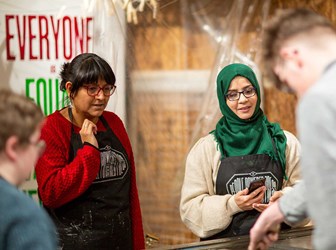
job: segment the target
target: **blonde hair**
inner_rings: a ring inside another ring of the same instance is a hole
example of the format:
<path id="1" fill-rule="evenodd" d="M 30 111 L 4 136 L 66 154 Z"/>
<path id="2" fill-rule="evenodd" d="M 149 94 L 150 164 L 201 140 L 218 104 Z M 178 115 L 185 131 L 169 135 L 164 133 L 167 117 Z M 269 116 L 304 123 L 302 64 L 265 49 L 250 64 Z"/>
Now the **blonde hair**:
<path id="1" fill-rule="evenodd" d="M 34 102 L 23 95 L 18 94 L 8 89 L 0 89 L 0 151 L 3 150 L 5 145 L 8 138 L 13 135 L 18 137 L 20 143 L 24 144 L 28 142 L 30 137 L 35 131 L 40 123 L 43 121 L 44 117 L 42 110 Z"/>

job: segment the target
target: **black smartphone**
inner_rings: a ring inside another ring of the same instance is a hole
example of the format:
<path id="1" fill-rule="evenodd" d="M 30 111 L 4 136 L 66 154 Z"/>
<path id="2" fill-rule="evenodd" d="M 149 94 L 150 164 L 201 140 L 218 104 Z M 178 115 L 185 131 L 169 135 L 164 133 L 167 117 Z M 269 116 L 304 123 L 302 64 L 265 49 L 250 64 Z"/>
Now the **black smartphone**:
<path id="1" fill-rule="evenodd" d="M 257 179 L 251 182 L 248 189 L 249 190 L 248 194 L 252 192 L 258 188 L 265 185 L 265 178 L 259 178 L 261 179 Z"/>

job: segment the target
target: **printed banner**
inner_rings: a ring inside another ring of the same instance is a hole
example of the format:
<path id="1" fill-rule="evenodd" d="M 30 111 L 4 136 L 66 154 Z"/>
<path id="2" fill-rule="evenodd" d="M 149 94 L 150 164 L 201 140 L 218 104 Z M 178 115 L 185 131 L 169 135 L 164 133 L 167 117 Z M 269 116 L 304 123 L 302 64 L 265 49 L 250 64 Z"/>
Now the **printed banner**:
<path id="1" fill-rule="evenodd" d="M 65 93 L 59 90 L 60 83 L 59 74 L 62 64 L 71 60 L 80 53 L 93 52 L 103 57 L 110 64 L 116 75 L 117 81 L 117 91 L 111 98 L 107 109 L 116 113 L 124 120 L 125 115 L 125 30 L 124 11 L 112 1 L 106 0 L 89 0 L 85 1 L 71 0 L 55 0 L 51 2 L 43 0 L 0 0 L 0 42 L 1 62 L 0 71 L 1 79 L 0 86 L 11 88 L 14 92 L 22 93 L 31 98 L 41 107 L 46 116 L 67 105 Z M 21 188 L 38 201 L 36 190 L 37 186 L 33 172 L 30 179 Z"/>

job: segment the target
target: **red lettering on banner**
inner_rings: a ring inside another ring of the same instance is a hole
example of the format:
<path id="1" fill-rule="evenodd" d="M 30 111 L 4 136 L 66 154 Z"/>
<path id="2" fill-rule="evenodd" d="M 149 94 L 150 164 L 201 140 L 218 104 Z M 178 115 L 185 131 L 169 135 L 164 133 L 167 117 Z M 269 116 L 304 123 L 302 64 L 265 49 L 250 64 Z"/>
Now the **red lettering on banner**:
<path id="1" fill-rule="evenodd" d="M 92 22 L 93 18 L 91 17 L 87 17 L 87 21 L 86 19 L 87 24 L 86 24 L 84 29 L 84 25 L 83 27 L 83 31 L 86 28 L 86 47 L 87 45 L 86 50 L 87 52 L 89 49 L 89 41 L 92 40 L 92 36 L 90 36 L 89 27 L 88 23 Z"/>
<path id="2" fill-rule="evenodd" d="M 40 52 L 40 58 L 38 59 L 43 59 L 43 50 L 43 40 L 45 43 L 46 49 L 45 51 L 46 55 L 46 59 L 50 59 L 49 43 L 48 36 L 48 22 L 46 17 L 44 16 L 40 16 L 39 19 L 39 25 L 40 41 L 39 39 L 40 44 L 39 45 L 40 49 L 39 54 Z M 44 27 L 44 31 L 43 29 Z"/>
<path id="3" fill-rule="evenodd" d="M 72 51 L 71 44 L 72 46 L 71 39 L 72 35 L 71 24 L 70 18 L 67 16 L 66 15 L 63 19 L 63 55 L 65 59 L 70 60 L 72 57 Z M 65 27 L 67 27 L 68 29 L 69 35 L 69 39 L 67 39 L 67 33 Z M 69 51 L 67 55 L 67 46 Z M 69 44 L 66 43 L 69 42 Z M 68 27 L 67 26 L 68 24 Z"/>
<path id="4" fill-rule="evenodd" d="M 85 35 L 83 30 L 84 24 L 82 19 L 81 21 L 82 27 L 82 31 L 83 31 L 81 35 L 79 32 L 78 24 L 77 22 L 77 18 L 75 17 L 74 27 L 75 37 L 75 48 L 77 51 L 77 39 L 79 43 L 80 50 L 83 51 L 83 36 Z"/>
<path id="5" fill-rule="evenodd" d="M 50 16 L 51 20 L 52 28 L 54 37 L 55 45 L 55 56 L 57 60 L 58 58 L 58 41 L 59 29 L 59 25 L 60 21 L 58 18 L 57 23 L 56 29 L 55 30 L 54 20 L 53 16 Z"/>
<path id="6" fill-rule="evenodd" d="M 6 54 L 7 60 L 28 60 L 53 59 L 59 59 L 60 54 L 64 59 L 69 60 L 80 53 L 89 52 L 92 41 L 93 30 L 92 23 L 93 17 L 75 17 L 65 16 L 58 19 L 54 18 L 54 16 L 38 15 L 5 15 L 6 25 Z"/>
<path id="7" fill-rule="evenodd" d="M 21 32 L 20 23 L 18 19 L 18 16 L 16 16 L 16 20 L 18 33 L 18 42 L 20 53 L 20 59 L 24 58 L 25 48 L 25 43 L 26 31 L 24 28 L 22 33 L 22 39 L 21 36 Z M 23 21 L 23 23 L 21 27 L 23 26 L 24 27 L 26 26 L 26 19 L 24 16 Z"/>
<path id="8" fill-rule="evenodd" d="M 33 55 L 33 40 L 35 40 L 36 36 L 34 32 L 33 31 L 32 24 L 32 20 L 37 18 L 35 17 L 37 16 L 28 16 L 29 33 L 29 59 L 32 60 L 36 60 L 37 58 L 37 56 Z"/>
<path id="9" fill-rule="evenodd" d="M 9 29 L 9 23 L 10 19 L 14 19 L 14 15 L 6 15 L 6 50 L 7 60 L 15 60 L 15 56 L 11 54 L 11 48 L 10 44 L 11 46 L 10 39 L 11 41 L 14 37 L 14 35 L 10 34 Z"/>

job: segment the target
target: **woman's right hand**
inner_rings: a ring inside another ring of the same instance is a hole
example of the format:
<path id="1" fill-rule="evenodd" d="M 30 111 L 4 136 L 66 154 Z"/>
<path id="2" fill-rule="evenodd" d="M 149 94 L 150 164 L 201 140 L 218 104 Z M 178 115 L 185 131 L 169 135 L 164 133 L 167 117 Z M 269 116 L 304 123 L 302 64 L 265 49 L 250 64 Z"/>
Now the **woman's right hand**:
<path id="1" fill-rule="evenodd" d="M 87 142 L 98 148 L 98 143 L 96 139 L 95 135 L 97 132 L 97 127 L 94 123 L 87 119 L 85 119 L 82 125 L 82 127 L 79 133 L 81 137 L 82 143 Z"/>
<path id="2" fill-rule="evenodd" d="M 250 210 L 255 209 L 251 206 L 255 203 L 261 203 L 263 199 L 266 188 L 265 186 L 261 186 L 249 194 L 248 193 L 248 188 L 244 189 L 245 190 L 240 191 L 236 194 L 234 196 L 235 201 L 239 208 L 245 211 L 246 210 Z"/>

